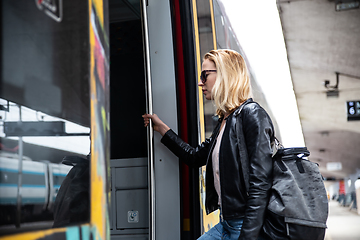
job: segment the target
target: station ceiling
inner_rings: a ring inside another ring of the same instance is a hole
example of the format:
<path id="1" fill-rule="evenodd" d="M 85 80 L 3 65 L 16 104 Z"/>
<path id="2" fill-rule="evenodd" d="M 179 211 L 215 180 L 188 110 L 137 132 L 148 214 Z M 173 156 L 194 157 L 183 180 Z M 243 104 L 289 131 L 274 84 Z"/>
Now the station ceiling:
<path id="1" fill-rule="evenodd" d="M 277 0 L 277 4 L 281 21 L 294 90 L 296 96 L 305 143 L 311 153 L 310 160 L 319 163 L 321 172 L 325 178 L 342 179 L 360 173 L 360 121 L 347 121 L 347 101 L 360 100 L 360 8 L 341 11 L 335 11 L 337 0 Z M 338 96 L 327 96 L 335 94 L 338 89 Z M 328 83 L 327 89 L 324 84 L 327 79 Z M 336 90 L 337 76 L 339 81 Z M 335 170 L 340 166 L 341 162 L 341 169 Z M 350 2 L 345 0 L 342 3 Z"/>

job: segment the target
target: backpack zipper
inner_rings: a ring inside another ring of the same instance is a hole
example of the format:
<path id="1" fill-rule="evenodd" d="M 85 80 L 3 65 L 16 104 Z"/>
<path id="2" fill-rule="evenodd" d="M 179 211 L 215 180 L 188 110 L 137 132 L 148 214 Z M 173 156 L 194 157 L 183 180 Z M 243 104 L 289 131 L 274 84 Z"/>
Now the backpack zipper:
<path id="1" fill-rule="evenodd" d="M 290 235 L 289 230 L 289 226 L 287 222 L 286 224 L 287 236 L 289 236 Z"/>

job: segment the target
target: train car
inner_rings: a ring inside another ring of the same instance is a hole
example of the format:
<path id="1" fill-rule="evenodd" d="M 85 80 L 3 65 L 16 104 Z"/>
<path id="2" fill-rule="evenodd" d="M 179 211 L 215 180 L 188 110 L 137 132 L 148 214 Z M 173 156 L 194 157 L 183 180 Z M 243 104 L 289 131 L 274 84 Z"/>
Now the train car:
<path id="1" fill-rule="evenodd" d="M 1 26 L 2 69 L 0 93 L 0 107 L 1 119 L 0 137 L 2 149 L 16 149 L 18 156 L 18 166 L 13 169 L 24 174 L 26 162 L 35 163 L 32 170 L 42 176 L 42 168 L 33 161 L 23 160 L 23 156 L 48 160 L 48 184 L 53 189 L 48 191 L 48 208 L 62 209 L 63 224 L 53 226 L 54 216 L 50 221 L 44 216 L 36 222 L 24 221 L 22 206 L 25 200 L 16 202 L 16 216 L 12 219 L 14 227 L 0 228 L 0 239 L 168 239 L 196 239 L 218 221 L 218 211 L 211 215 L 205 215 L 203 200 L 205 171 L 201 169 L 190 169 L 184 165 L 167 149 L 160 142 L 160 135 L 153 132 L 152 127 L 144 128 L 141 115 L 146 112 L 157 114 L 190 145 L 198 145 L 211 132 L 214 124 L 214 109 L 212 103 L 204 100 L 197 86 L 201 70 L 202 56 L 211 49 L 230 48 L 238 51 L 246 57 L 232 29 L 221 2 L 216 0 L 130 0 L 105 0 L 71 1 L 54 0 L 32 1 L 21 0 L 17 1 L 5 0 L 0 2 Z M 75 204 L 83 201 L 61 202 L 57 196 L 73 196 L 78 188 L 73 188 L 81 172 L 62 170 L 59 164 L 64 156 L 79 156 L 71 163 L 78 167 L 90 166 L 89 181 L 81 182 L 81 189 L 88 188 L 89 195 L 82 195 L 91 203 L 87 206 Z M 267 108 L 266 102 L 255 79 L 255 75 L 251 73 L 256 100 Z M 79 211 L 88 206 L 89 217 L 79 222 L 73 212 Z M 25 179 L 17 177 L 16 191 L 25 192 Z M 77 126 L 70 132 L 67 128 L 68 123 Z M 90 159 L 90 165 L 84 163 L 87 154 Z M 64 183 L 58 191 L 59 183 Z"/>
<path id="2" fill-rule="evenodd" d="M 34 161 L 28 157 L 23 156 L 22 168 L 19 172 L 19 154 L 9 153 L 0 150 L 0 221 L 0 225 L 3 226 L 14 224 L 16 222 L 17 208 L 18 201 L 21 201 L 21 210 L 23 213 L 21 217 L 23 222 L 34 222 L 39 221 L 38 219 L 51 221 L 54 208 L 53 204 L 60 187 L 64 179 L 72 167 L 66 165 L 50 163 L 49 161 Z M 19 179 L 19 175 L 21 175 L 22 181 L 21 187 L 21 192 L 18 191 Z"/>

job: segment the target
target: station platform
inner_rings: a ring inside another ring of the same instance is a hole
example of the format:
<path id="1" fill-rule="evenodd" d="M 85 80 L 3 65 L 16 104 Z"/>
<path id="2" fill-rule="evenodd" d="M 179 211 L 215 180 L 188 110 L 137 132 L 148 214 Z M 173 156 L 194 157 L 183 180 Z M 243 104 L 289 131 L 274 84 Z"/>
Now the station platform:
<path id="1" fill-rule="evenodd" d="M 329 216 L 327 222 L 327 226 L 328 228 L 325 236 L 325 240 L 360 240 L 360 216 L 353 210 L 350 211 L 348 207 L 343 207 L 336 201 L 329 201 Z"/>

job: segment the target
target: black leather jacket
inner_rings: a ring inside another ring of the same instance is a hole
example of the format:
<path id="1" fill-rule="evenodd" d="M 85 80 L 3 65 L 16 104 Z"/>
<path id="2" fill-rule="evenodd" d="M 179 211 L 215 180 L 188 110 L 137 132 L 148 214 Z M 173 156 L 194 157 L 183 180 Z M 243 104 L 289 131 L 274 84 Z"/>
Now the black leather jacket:
<path id="1" fill-rule="evenodd" d="M 271 143 L 274 137 L 274 131 L 272 121 L 264 109 L 258 104 L 249 99 L 245 102 L 242 111 L 238 108 L 227 118 L 219 154 L 220 182 L 221 189 L 222 211 L 223 218 L 226 220 L 237 218 L 244 218 L 244 221 L 239 239 L 257 239 L 262 226 L 266 207 L 268 200 L 269 190 L 271 186 L 272 162 L 272 152 Z M 171 130 L 166 133 L 160 141 L 189 166 L 194 167 L 200 167 L 206 164 L 206 197 L 205 206 L 208 214 L 218 208 L 218 196 L 214 186 L 213 171 L 211 156 L 221 124 L 222 118 L 210 138 L 206 139 L 202 144 L 194 148 L 183 141 Z"/>

